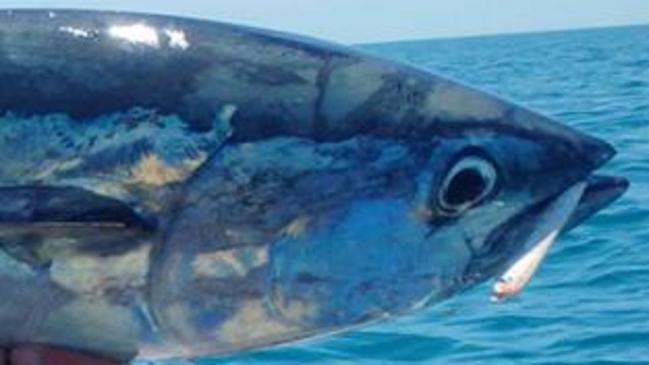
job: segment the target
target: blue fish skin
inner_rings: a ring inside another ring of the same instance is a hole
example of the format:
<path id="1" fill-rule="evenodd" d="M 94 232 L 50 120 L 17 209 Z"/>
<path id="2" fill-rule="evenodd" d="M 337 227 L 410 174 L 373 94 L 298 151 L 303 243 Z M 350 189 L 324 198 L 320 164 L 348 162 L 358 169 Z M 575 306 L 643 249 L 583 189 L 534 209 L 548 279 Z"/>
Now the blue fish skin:
<path id="1" fill-rule="evenodd" d="M 334 332 L 403 314 L 437 302 L 499 273 L 522 250 L 521 246 L 551 202 L 574 184 L 587 180 L 588 188 L 566 229 L 575 226 L 619 197 L 629 184 L 623 179 L 592 175 L 615 154 L 611 146 L 518 105 L 444 77 L 368 55 L 340 45 L 267 30 L 174 17 L 114 12 L 39 10 L 0 10 L 0 263 L 0 345 L 38 341 L 122 359 L 184 357 L 232 353 Z"/>

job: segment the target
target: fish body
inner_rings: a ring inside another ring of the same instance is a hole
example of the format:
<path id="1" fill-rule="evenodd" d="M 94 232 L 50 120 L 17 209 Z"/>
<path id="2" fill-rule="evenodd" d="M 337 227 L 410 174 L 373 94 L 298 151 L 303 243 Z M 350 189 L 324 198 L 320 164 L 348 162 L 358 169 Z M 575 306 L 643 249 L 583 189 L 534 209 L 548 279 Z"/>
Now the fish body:
<path id="1" fill-rule="evenodd" d="M 8 10 L 0 12 L 0 294 L 0 346 L 24 342 L 56 345 L 123 359 L 183 357 L 222 354 L 277 344 L 341 330 L 420 309 L 503 272 L 525 252 L 536 227 L 560 205 L 552 203 L 577 184 L 583 187 L 558 231 L 570 229 L 621 195 L 627 184 L 623 179 L 592 175 L 615 153 L 609 144 L 559 124 L 535 112 L 444 77 L 409 66 L 383 60 L 340 45 L 267 30 L 181 18 L 113 12 Z"/>

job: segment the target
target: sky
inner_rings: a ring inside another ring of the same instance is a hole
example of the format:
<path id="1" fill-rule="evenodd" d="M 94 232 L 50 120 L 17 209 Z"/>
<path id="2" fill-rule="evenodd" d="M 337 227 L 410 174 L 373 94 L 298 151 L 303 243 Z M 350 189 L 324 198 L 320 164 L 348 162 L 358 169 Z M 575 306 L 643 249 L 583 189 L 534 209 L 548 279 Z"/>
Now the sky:
<path id="1" fill-rule="evenodd" d="M 190 16 L 238 23 L 304 34 L 344 43 L 354 43 L 454 37 L 476 35 L 582 28 L 634 24 L 649 24 L 649 0 L 415 0 L 184 0 L 0 0 L 0 8 L 74 8 L 124 10 Z"/>

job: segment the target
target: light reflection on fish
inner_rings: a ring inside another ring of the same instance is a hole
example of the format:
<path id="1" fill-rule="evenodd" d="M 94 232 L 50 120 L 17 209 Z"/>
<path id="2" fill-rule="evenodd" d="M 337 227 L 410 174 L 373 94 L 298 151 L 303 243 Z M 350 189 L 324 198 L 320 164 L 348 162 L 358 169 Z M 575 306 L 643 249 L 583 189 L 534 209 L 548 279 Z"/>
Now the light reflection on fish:
<path id="1" fill-rule="evenodd" d="M 572 228 L 620 196 L 628 185 L 624 179 L 592 175 L 615 153 L 609 144 L 556 123 L 536 113 L 445 78 L 336 45 L 280 33 L 232 25 L 161 16 L 75 11 L 4 11 L 0 13 L 0 289 L 0 345 L 38 341 L 121 358 L 158 358 L 230 353 L 342 330 L 430 305 L 503 272 L 547 234 Z"/>

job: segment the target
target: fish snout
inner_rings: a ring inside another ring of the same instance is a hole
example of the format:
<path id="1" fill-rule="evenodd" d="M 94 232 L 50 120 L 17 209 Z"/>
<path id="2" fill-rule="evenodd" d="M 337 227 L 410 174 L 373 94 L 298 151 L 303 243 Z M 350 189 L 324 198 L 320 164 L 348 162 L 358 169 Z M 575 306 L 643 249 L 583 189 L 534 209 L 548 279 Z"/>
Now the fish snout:
<path id="1" fill-rule="evenodd" d="M 593 171 L 599 168 L 615 156 L 616 150 L 611 144 L 601 139 L 558 122 L 541 114 L 521 108 L 511 113 L 513 122 L 525 132 L 537 139 L 541 139 L 554 147 L 555 151 L 555 158 L 569 169 L 578 169 L 582 174 L 583 179 Z"/>

